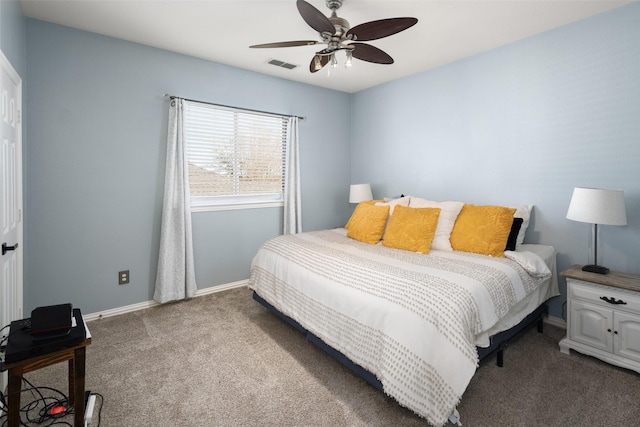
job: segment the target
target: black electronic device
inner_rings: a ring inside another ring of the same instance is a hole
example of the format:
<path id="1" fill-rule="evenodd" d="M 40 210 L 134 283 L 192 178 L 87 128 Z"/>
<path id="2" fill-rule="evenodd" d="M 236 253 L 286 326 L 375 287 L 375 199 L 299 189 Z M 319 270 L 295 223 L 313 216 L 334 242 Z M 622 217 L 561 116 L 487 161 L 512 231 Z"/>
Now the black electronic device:
<path id="1" fill-rule="evenodd" d="M 45 339 L 34 339 L 31 333 L 32 324 L 33 319 L 25 319 L 13 321 L 10 326 L 7 345 L 5 351 L 5 358 L 4 363 L 9 364 L 33 357 L 72 347 L 81 343 L 86 339 L 86 330 L 83 318 L 79 309 L 72 310 L 74 320 L 73 325 L 66 334 L 55 336 Z"/>
<path id="2" fill-rule="evenodd" d="M 30 319 L 31 321 L 31 327 L 30 332 L 34 340 L 44 340 L 58 337 L 66 335 L 70 332 L 72 325 L 72 304 L 67 303 L 55 305 L 39 307 L 32 310 Z"/>
<path id="3" fill-rule="evenodd" d="M 610 269 L 606 267 L 598 265 L 586 265 L 582 267 L 582 271 L 585 271 L 600 274 L 608 274 L 610 271 Z"/>

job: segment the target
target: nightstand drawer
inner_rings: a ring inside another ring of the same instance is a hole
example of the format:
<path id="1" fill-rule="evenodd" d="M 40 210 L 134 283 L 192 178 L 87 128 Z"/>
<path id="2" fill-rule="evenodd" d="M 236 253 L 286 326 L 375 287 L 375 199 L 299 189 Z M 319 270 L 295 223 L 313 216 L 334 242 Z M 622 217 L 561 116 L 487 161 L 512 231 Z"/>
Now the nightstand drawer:
<path id="1" fill-rule="evenodd" d="M 633 292 L 601 285 L 589 283 L 572 279 L 568 279 L 569 285 L 569 298 L 576 298 L 606 307 L 627 311 L 640 312 L 640 296 L 637 292 Z"/>

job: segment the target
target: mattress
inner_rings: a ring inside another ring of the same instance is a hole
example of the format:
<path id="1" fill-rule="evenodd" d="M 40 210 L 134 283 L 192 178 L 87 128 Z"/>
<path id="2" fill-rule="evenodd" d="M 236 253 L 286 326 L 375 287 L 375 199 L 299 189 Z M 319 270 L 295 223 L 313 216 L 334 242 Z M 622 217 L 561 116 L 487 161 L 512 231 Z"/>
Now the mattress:
<path id="1" fill-rule="evenodd" d="M 522 253 L 527 252 L 531 252 L 539 257 L 551 272 L 551 277 L 543 282 L 540 286 L 516 304 L 502 317 L 498 321 L 495 325 L 476 337 L 476 345 L 479 347 L 488 347 L 490 343 L 490 337 L 500 332 L 506 331 L 519 323 L 530 313 L 538 307 L 551 298 L 560 295 L 557 277 L 556 259 L 556 255 L 554 247 L 546 245 L 534 244 L 524 244 L 518 246 L 516 252 Z"/>
<path id="2" fill-rule="evenodd" d="M 478 365 L 477 343 L 488 345 L 488 337 L 496 330 L 526 316 L 528 308 L 554 292 L 552 271 L 555 267 L 553 248 L 537 245 L 520 250 L 503 259 L 461 252 L 433 251 L 427 255 L 367 244 L 347 238 L 344 228 L 276 237 L 266 242 L 252 261 L 250 287 L 271 305 L 378 378 L 383 386 L 384 392 L 435 425 L 443 425 L 460 400 Z"/>

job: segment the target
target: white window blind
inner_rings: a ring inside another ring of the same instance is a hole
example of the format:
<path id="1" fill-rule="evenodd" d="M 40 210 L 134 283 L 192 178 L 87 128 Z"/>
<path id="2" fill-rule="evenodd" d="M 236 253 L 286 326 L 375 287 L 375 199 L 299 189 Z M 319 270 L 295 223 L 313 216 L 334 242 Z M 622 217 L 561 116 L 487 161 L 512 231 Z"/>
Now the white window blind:
<path id="1" fill-rule="evenodd" d="M 279 206 L 283 205 L 285 156 L 288 117 L 284 116 L 272 115 L 190 101 L 185 101 L 185 132 L 192 211 L 201 208 L 207 210 L 211 207 L 237 208 L 248 207 Z"/>

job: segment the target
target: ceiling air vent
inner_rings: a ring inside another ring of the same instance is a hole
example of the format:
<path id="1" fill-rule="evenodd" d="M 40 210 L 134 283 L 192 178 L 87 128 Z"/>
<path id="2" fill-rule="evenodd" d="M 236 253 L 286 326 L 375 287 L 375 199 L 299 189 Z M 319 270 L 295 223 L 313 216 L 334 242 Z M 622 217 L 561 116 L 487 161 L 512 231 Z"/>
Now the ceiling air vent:
<path id="1" fill-rule="evenodd" d="M 268 61 L 268 64 L 288 69 L 294 69 L 299 66 L 297 65 L 288 63 L 274 59 L 272 59 Z"/>

